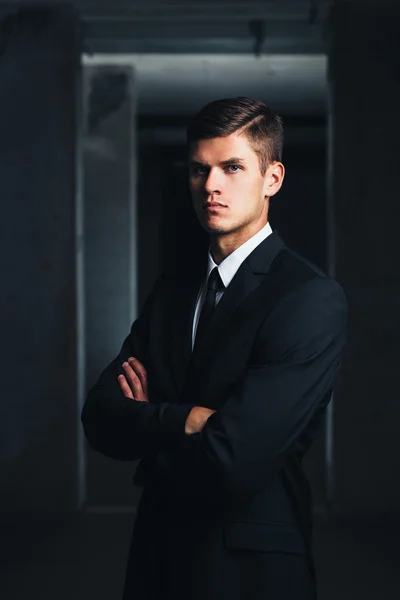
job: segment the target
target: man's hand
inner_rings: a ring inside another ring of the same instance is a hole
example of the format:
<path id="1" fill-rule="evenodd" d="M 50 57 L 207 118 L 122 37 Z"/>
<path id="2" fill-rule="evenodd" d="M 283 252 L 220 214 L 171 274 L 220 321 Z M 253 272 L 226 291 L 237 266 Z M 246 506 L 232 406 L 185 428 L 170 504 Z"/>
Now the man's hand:
<path id="1" fill-rule="evenodd" d="M 125 375 L 119 375 L 118 379 L 121 389 L 125 396 L 134 400 L 139 401 L 149 402 L 148 396 L 147 377 L 147 373 L 145 368 L 138 359 L 131 357 L 123 365 Z M 185 433 L 190 434 L 200 432 L 211 415 L 217 411 L 202 406 L 195 406 L 191 411 L 185 423 Z"/>
<path id="2" fill-rule="evenodd" d="M 127 362 L 123 363 L 122 366 L 126 375 L 119 375 L 118 380 L 122 391 L 126 397 L 139 401 L 149 402 L 148 396 L 147 377 L 147 373 L 145 368 L 137 359 L 130 357 Z"/>
<path id="3" fill-rule="evenodd" d="M 208 419 L 216 411 L 205 407 L 197 406 L 192 408 L 191 412 L 190 412 L 185 424 L 185 434 L 191 434 L 199 432 L 202 430 Z"/>

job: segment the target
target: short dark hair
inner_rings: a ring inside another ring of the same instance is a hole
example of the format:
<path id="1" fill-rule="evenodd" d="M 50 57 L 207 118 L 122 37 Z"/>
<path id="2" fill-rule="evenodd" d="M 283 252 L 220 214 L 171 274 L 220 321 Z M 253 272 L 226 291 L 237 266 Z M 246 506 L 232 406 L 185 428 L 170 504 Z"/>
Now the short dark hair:
<path id="1" fill-rule="evenodd" d="M 237 97 L 216 100 L 206 105 L 196 114 L 188 125 L 186 138 L 188 145 L 199 140 L 227 136 L 236 132 L 244 133 L 254 151 L 258 155 L 261 174 L 265 174 L 268 164 L 282 160 L 283 142 L 283 120 L 270 109 L 264 102 L 246 97 Z"/>

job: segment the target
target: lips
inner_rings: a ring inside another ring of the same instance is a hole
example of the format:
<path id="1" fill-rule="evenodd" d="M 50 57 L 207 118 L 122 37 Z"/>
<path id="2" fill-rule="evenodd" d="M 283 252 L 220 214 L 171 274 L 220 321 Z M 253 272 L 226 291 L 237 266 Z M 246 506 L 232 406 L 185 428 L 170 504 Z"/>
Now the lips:
<path id="1" fill-rule="evenodd" d="M 203 205 L 203 209 L 212 209 L 223 208 L 225 207 L 221 205 L 216 203 L 209 203 L 211 204 L 207 204 Z"/>

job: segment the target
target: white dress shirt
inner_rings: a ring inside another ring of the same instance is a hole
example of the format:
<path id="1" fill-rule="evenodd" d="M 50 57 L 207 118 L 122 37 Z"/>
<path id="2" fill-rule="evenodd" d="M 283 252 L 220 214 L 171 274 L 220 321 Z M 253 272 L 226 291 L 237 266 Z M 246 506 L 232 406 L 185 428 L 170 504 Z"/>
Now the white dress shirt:
<path id="1" fill-rule="evenodd" d="M 268 221 L 263 228 L 250 238 L 222 261 L 218 267 L 214 261 L 211 254 L 211 245 L 208 251 L 208 263 L 207 276 L 198 294 L 193 322 L 192 335 L 192 349 L 193 349 L 200 313 L 205 299 L 207 287 L 208 278 L 212 270 L 217 267 L 224 286 L 223 290 L 217 293 L 216 300 L 216 305 L 224 294 L 224 289 L 228 286 L 242 263 L 257 246 L 272 233 L 272 229 Z"/>

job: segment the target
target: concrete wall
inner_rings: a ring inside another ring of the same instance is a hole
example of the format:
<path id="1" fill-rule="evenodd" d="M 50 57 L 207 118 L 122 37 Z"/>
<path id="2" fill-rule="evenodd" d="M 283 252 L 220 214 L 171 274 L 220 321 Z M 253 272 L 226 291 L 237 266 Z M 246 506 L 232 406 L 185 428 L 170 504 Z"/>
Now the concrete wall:
<path id="1" fill-rule="evenodd" d="M 137 285 L 139 273 L 136 262 L 138 242 L 137 237 L 135 117 L 134 73 L 130 67 L 84 67 L 85 126 L 83 166 L 85 221 L 85 392 L 95 383 L 101 372 L 117 354 L 137 314 Z M 84 448 L 86 463 L 86 503 L 91 506 L 128 504 L 135 501 L 135 493 L 131 481 L 132 465 L 113 461 L 91 450 L 85 441 Z"/>
<path id="2" fill-rule="evenodd" d="M 336 510 L 341 513 L 398 513 L 400 504 L 400 437 L 398 433 L 400 420 L 399 375 L 400 321 L 399 317 L 400 295 L 398 255 L 398 243 L 400 223 L 399 198 L 400 66 L 400 8 L 398 2 L 339 2 L 331 17 L 330 66 L 330 100 L 332 123 L 330 146 L 332 176 L 330 193 L 332 200 L 332 253 L 336 269 L 336 276 L 346 290 L 349 304 L 349 338 L 343 371 L 336 397 L 335 416 Z"/>
<path id="3" fill-rule="evenodd" d="M 0 235 L 1 308 L 0 313 L 1 351 L 0 456 L 0 508 L 2 512 L 12 511 L 46 513 L 75 509 L 77 501 L 77 464 L 76 441 L 77 422 L 76 299 L 75 191 L 76 151 L 76 84 L 79 71 L 75 19 L 71 10 L 43 11 L 32 17 L 29 11 L 8 19 L 0 35 L 3 48 L 0 63 L 0 162 L 1 200 Z"/>

